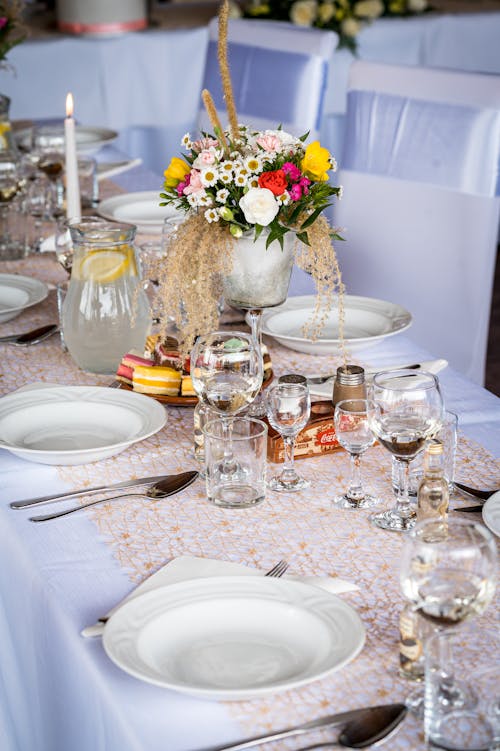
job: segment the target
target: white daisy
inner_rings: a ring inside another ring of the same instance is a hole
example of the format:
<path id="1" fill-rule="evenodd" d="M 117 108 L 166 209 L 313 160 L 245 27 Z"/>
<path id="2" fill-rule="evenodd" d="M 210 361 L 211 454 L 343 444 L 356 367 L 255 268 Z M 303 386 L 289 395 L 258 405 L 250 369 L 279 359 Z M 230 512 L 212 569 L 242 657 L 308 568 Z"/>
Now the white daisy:
<path id="1" fill-rule="evenodd" d="M 224 172 L 220 173 L 219 178 L 220 182 L 221 182 L 225 184 L 229 184 L 233 182 L 233 176 L 232 172 Z"/>
<path id="2" fill-rule="evenodd" d="M 253 155 L 249 157 L 244 161 L 244 168 L 251 173 L 258 173 L 262 171 L 262 167 L 263 165 L 262 160 L 259 156 Z"/>
<path id="3" fill-rule="evenodd" d="M 219 174 L 216 168 L 211 167 L 207 167 L 201 171 L 200 176 L 201 183 L 206 187 L 214 186 L 219 178 Z"/>
<path id="4" fill-rule="evenodd" d="M 199 198 L 198 201 L 198 205 L 201 206 L 212 206 L 213 202 L 212 197 L 205 191 L 204 190 L 202 194 Z"/>
<path id="5" fill-rule="evenodd" d="M 337 187 L 339 187 L 339 191 L 337 195 L 338 200 L 339 199 L 343 199 L 342 198 L 344 191 L 343 186 L 341 185 Z"/>
<path id="6" fill-rule="evenodd" d="M 285 190 L 282 194 L 276 197 L 277 201 L 282 205 L 285 206 L 289 205 L 290 201 L 290 196 L 289 192 Z"/>
<path id="7" fill-rule="evenodd" d="M 207 205 L 205 201 L 205 197 L 207 196 L 206 191 L 201 190 L 187 196 L 188 203 L 191 207 L 195 208 L 201 205 Z"/>
<path id="8" fill-rule="evenodd" d="M 229 195 L 229 191 L 225 188 L 218 190 L 216 194 L 216 200 L 221 203 L 225 203 Z"/>
<path id="9" fill-rule="evenodd" d="M 223 160 L 218 166 L 220 171 L 223 172 L 232 173 L 233 169 L 234 169 L 234 165 L 233 161 L 229 160 Z"/>
<path id="10" fill-rule="evenodd" d="M 204 212 L 205 219 L 210 223 L 219 221 L 219 215 L 216 209 L 212 208 L 208 209 Z"/>
<path id="11" fill-rule="evenodd" d="M 181 143 L 185 148 L 186 150 L 190 150 L 192 146 L 192 142 L 189 131 L 185 133 L 181 141 Z"/>
<path id="12" fill-rule="evenodd" d="M 248 179 L 248 187 L 253 188 L 258 188 L 259 186 L 258 178 L 254 176 Z"/>
<path id="13" fill-rule="evenodd" d="M 240 172 L 234 176 L 234 184 L 238 186 L 239 187 L 246 187 L 248 183 L 248 178 L 246 174 L 243 174 Z"/>

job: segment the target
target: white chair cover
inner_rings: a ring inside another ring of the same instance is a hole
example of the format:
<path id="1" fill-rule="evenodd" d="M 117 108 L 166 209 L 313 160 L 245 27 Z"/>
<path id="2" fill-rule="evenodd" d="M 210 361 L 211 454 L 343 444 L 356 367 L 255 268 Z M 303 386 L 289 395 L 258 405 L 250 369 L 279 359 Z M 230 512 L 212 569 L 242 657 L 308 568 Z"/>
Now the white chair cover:
<path id="1" fill-rule="evenodd" d="M 329 66 L 338 38 L 335 33 L 295 26 L 284 22 L 269 22 L 248 19 L 231 19 L 228 24 L 228 56 L 237 112 L 240 121 L 257 129 L 266 128 L 274 129 L 280 124 L 288 131 L 299 137 L 310 130 L 310 140 L 316 138 L 319 130 Z M 209 44 L 207 53 L 203 86 L 211 92 L 224 127 L 227 121 L 217 58 L 218 19 L 213 19 L 209 25 Z M 211 126 L 204 110 L 200 114 L 200 127 L 211 132 Z"/>
<path id="2" fill-rule="evenodd" d="M 414 315 L 411 338 L 477 382 L 483 384 L 490 309 L 499 222 L 500 77 L 420 68 L 356 62 L 351 69 L 348 98 L 347 134 L 339 176 L 345 195 L 334 207 L 334 223 L 344 229 L 346 243 L 336 244 L 347 293 L 377 297 L 400 303 Z"/>

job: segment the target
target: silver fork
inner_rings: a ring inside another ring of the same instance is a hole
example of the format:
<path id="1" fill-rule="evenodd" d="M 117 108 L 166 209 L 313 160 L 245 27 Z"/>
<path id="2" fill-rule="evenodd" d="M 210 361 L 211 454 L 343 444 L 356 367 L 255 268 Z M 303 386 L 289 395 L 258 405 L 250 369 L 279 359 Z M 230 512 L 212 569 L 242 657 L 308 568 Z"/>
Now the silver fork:
<path id="1" fill-rule="evenodd" d="M 277 564 L 270 569 L 264 576 L 278 578 L 282 576 L 287 570 L 289 566 L 288 562 L 284 560 L 280 560 Z"/>

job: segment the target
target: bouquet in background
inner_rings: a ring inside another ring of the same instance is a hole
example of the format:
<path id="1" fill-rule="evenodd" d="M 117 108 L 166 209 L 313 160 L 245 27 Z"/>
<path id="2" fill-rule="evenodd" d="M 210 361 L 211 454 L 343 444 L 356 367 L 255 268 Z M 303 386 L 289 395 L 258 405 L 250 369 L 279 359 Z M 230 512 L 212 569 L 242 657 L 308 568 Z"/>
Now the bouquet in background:
<path id="1" fill-rule="evenodd" d="M 15 46 L 24 41 L 26 34 L 22 22 L 22 15 L 24 7 L 24 3 L 19 0 L 1 0 L 0 5 L 0 66 L 5 65 L 6 58 L 10 50 Z"/>
<path id="2" fill-rule="evenodd" d="M 357 43 L 356 38 L 363 27 L 380 17 L 387 16 L 408 16 L 420 14 L 430 9 L 427 0 L 265 0 L 246 0 L 233 8 L 233 14 L 241 13 L 244 17 L 286 21 L 303 26 L 311 26 L 335 31 L 339 37 L 339 47 L 345 47 L 355 52 Z"/>

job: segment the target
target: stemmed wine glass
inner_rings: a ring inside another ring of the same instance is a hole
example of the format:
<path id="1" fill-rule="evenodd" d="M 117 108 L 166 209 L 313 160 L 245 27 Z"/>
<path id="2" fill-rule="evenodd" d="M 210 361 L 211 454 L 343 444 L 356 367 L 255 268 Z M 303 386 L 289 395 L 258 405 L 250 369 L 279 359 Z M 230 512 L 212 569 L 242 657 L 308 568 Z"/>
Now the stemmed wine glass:
<path id="1" fill-rule="evenodd" d="M 350 455 L 351 476 L 349 486 L 345 493 L 334 498 L 333 505 L 342 508 L 361 508 L 370 507 L 379 503 L 379 499 L 366 491 L 363 486 L 360 467 L 361 455 L 374 443 L 375 439 L 369 425 L 367 411 L 368 401 L 364 399 L 347 399 L 336 403 L 334 415 L 335 434 L 339 443 Z"/>
<path id="2" fill-rule="evenodd" d="M 397 502 L 394 508 L 372 516 L 370 521 L 377 526 L 387 530 L 404 531 L 412 528 L 415 523 L 415 511 L 411 508 L 408 490 L 409 482 L 409 463 L 424 447 L 425 441 L 439 429 L 443 416 L 443 401 L 437 378 L 431 373 L 406 369 L 394 371 L 382 371 L 374 376 L 371 387 L 371 396 L 367 408 L 369 425 L 375 437 L 396 459 L 402 467 L 400 486 L 397 491 Z"/>
<path id="3" fill-rule="evenodd" d="M 293 383 L 280 382 L 269 388 L 266 401 L 268 420 L 272 427 L 279 432 L 283 439 L 284 447 L 284 466 L 282 472 L 269 480 L 268 485 L 272 490 L 289 492 L 303 489 L 311 485 L 308 481 L 298 475 L 294 467 L 294 449 L 296 436 L 306 426 L 310 413 L 310 397 L 307 385 L 300 383 Z"/>
<path id="4" fill-rule="evenodd" d="M 8 259 L 10 255 L 10 239 L 8 229 L 8 216 L 10 203 L 16 195 L 20 187 L 20 176 L 18 170 L 18 163 L 13 153 L 9 152 L 0 156 L 0 257 L 4 259 Z"/>
<path id="5" fill-rule="evenodd" d="M 226 332 L 217 331 L 198 338 L 191 353 L 191 374 L 193 386 L 199 398 L 216 412 L 222 418 L 225 443 L 224 457 L 220 470 L 224 474 L 237 475 L 239 467 L 233 458 L 231 439 L 233 417 L 244 410 L 253 400 L 259 392 L 263 378 L 263 368 L 262 359 L 255 346 L 255 342 L 250 334 L 236 331 Z"/>
<path id="6" fill-rule="evenodd" d="M 496 585 L 497 553 L 495 542 L 490 532 L 482 525 L 467 519 L 452 518 L 440 520 L 430 519 L 418 522 L 408 534 L 403 548 L 400 573 L 400 583 L 403 594 L 419 614 L 434 627 L 436 638 L 448 639 L 460 624 L 483 613 L 493 598 Z M 447 655 L 447 664 L 440 678 L 439 691 L 444 703 L 463 708 L 471 698 L 462 690 L 460 681 L 455 680 L 452 665 L 451 641 L 442 653 Z M 417 710 L 421 710 L 423 696 L 419 695 L 409 697 L 408 703 Z"/>

